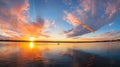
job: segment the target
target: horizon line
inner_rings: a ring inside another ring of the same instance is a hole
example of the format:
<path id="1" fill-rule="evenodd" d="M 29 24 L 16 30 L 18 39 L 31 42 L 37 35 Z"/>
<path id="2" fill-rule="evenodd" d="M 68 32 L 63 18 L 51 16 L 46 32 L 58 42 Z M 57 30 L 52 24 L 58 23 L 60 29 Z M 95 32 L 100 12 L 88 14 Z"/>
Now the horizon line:
<path id="1" fill-rule="evenodd" d="M 46 43 L 88 43 L 101 42 L 119 42 L 120 40 L 120 39 L 116 39 L 114 40 L 102 40 L 90 41 L 54 41 L 50 40 L 52 41 L 48 40 L 50 41 L 42 40 L 36 40 L 32 41 L 28 40 L 0 40 L 0 42 L 33 42 Z"/>

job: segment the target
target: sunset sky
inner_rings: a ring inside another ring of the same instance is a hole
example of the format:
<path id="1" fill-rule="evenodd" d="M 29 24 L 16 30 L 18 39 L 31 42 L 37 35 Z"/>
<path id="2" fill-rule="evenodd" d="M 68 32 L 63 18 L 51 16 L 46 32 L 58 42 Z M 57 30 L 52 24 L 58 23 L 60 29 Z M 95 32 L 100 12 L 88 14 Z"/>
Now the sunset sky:
<path id="1" fill-rule="evenodd" d="M 120 38 L 120 0 L 0 0 L 0 39 L 29 39 L 30 37 L 34 37 L 37 40 L 88 40 L 93 39 L 91 40 L 108 39 L 115 39 Z"/>

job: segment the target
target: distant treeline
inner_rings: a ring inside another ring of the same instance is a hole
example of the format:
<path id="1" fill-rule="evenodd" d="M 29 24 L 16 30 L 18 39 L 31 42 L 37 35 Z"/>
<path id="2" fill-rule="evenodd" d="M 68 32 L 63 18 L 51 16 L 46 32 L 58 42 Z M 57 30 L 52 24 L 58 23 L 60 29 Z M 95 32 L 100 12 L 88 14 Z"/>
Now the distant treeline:
<path id="1" fill-rule="evenodd" d="M 24 40 L 0 40 L 0 42 L 35 42 L 48 43 L 88 43 L 101 42 L 119 42 L 120 40 L 120 39 L 115 39 L 117 40 L 108 40 L 96 41 L 47 41 L 43 40 L 45 41 L 38 40 L 34 41 Z"/>

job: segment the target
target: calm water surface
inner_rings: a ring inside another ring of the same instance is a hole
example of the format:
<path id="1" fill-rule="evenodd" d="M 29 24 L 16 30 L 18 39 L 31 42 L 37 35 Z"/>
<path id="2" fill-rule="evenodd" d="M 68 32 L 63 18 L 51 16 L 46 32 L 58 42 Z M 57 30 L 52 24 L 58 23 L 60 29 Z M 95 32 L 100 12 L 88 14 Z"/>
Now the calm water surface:
<path id="1" fill-rule="evenodd" d="M 0 67 L 120 67 L 120 42 L 115 42 L 97 43 L 60 43 L 59 45 L 56 43 L 36 43 L 32 42 L 26 43 L 4 42 L 0 42 Z"/>

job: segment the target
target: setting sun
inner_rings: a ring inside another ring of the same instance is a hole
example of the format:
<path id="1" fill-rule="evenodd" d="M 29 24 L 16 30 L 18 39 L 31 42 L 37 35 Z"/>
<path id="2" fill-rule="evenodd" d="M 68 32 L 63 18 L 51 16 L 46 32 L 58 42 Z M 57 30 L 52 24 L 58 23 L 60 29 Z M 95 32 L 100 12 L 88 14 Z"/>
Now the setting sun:
<path id="1" fill-rule="evenodd" d="M 29 41 L 34 41 L 36 39 L 33 37 L 28 38 L 31 40 Z"/>

